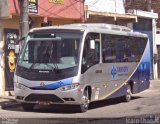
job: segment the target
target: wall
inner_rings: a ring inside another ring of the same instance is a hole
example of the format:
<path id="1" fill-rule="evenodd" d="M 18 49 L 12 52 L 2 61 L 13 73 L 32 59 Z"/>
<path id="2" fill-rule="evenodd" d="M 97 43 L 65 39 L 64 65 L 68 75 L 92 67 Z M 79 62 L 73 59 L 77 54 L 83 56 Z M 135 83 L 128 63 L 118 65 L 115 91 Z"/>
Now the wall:
<path id="1" fill-rule="evenodd" d="M 37 16 L 52 18 L 70 19 L 80 19 L 82 21 L 84 17 L 83 0 L 64 0 L 64 3 L 60 4 L 56 4 L 52 2 L 48 2 L 51 0 L 38 0 L 38 12 Z M 18 2 L 18 0 L 15 0 L 15 3 L 14 0 L 9 0 L 9 13 L 10 15 L 14 14 L 18 14 L 20 12 Z"/>
<path id="2" fill-rule="evenodd" d="M 160 34 L 156 34 L 156 38 L 155 36 L 156 41 L 156 45 L 160 45 Z"/>
<path id="3" fill-rule="evenodd" d="M 5 18 L 9 16 L 8 5 L 8 0 L 0 0 L 0 18 Z"/>
<path id="4" fill-rule="evenodd" d="M 125 14 L 124 3 L 123 5 L 123 0 L 85 0 L 85 5 L 88 5 L 88 10 L 99 12 L 109 12 L 114 13 Z"/>
<path id="5" fill-rule="evenodd" d="M 153 75 L 155 80 L 156 78 L 157 80 L 157 74 L 158 70 L 157 65 L 153 60 L 157 50 L 157 47 L 155 41 L 156 43 L 155 39 L 156 40 L 155 36 L 156 34 L 156 28 L 160 27 L 160 19 L 158 19 L 160 18 L 156 19 L 157 24 L 155 23 L 155 19 L 149 18 L 152 19 L 152 31 L 151 29 L 152 33 L 152 53 L 153 53 L 151 58 L 152 58 L 153 65 L 152 70 L 154 71 L 152 71 L 154 75 Z M 148 10 L 147 1 L 143 0 L 126 0 L 125 7 L 126 5 L 126 10 L 131 9 L 141 10 L 146 11 Z M 152 9 L 154 13 L 158 13 L 159 17 L 160 16 L 160 1 L 158 0 L 151 0 L 151 9 Z M 149 25 L 145 22 L 142 22 L 146 25 Z M 141 27 L 143 25 L 142 23 Z M 159 69 L 160 71 L 160 68 Z"/>
<path id="6" fill-rule="evenodd" d="M 125 7 L 126 5 L 126 10 L 131 9 L 138 9 L 142 10 L 147 11 L 147 6 L 145 0 L 134 0 L 134 3 L 133 0 L 129 0 L 130 1 L 132 2 L 126 2 Z M 160 17 L 160 4 L 160 0 L 151 0 L 151 9 L 153 9 L 155 13 L 158 13 L 158 16 Z M 160 28 L 160 19 L 159 17 L 158 19 L 157 20 L 157 28 Z M 125 0 L 127 1 L 129 1 L 127 0 Z"/>
<path id="7" fill-rule="evenodd" d="M 83 8 L 83 4 L 82 0 L 74 1 L 76 0 L 63 0 L 65 1 L 64 4 L 57 4 L 49 3 L 48 0 L 38 0 L 39 4 L 39 13 L 36 15 L 32 14 L 28 15 L 32 18 L 33 24 L 32 28 L 37 27 L 41 27 L 42 23 L 46 20 L 46 22 L 49 21 L 53 22 L 52 23 L 52 25 L 58 25 L 74 23 L 79 23 L 83 21 L 83 17 L 84 13 Z M 15 2 L 14 4 L 14 0 L 0 0 L 0 44 L 0 95 L 9 95 L 10 92 L 6 92 L 5 90 L 7 86 L 7 82 L 6 84 L 8 77 L 5 81 L 6 74 L 5 76 L 4 68 L 6 63 L 5 64 L 5 59 L 8 55 L 5 56 L 5 53 L 2 58 L 1 56 L 2 54 L 2 49 L 4 49 L 4 43 L 5 45 L 4 36 L 4 29 L 8 28 L 11 29 L 19 29 L 19 11 L 18 0 L 15 0 Z M 14 93 L 12 92 L 11 92 L 12 94 Z M 2 6 L 3 4 L 3 8 Z M 3 69 L 2 67 L 3 65 Z"/>

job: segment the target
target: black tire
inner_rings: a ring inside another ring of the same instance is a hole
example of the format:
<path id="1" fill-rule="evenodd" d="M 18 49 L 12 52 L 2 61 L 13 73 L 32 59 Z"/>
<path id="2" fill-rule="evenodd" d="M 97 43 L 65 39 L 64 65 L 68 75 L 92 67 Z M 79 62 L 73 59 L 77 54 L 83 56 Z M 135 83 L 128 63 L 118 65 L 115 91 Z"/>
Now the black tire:
<path id="1" fill-rule="evenodd" d="M 129 102 L 131 99 L 132 95 L 131 86 L 129 85 L 127 85 L 127 89 L 126 94 L 127 95 L 123 96 L 124 102 Z"/>
<path id="2" fill-rule="evenodd" d="M 36 104 L 28 103 L 22 103 L 22 107 L 25 111 L 29 111 L 33 110 L 33 109 L 35 105 Z"/>
<path id="3" fill-rule="evenodd" d="M 83 102 L 80 106 L 80 112 L 82 113 L 87 111 L 89 107 L 89 101 L 90 103 L 89 97 L 89 93 L 88 88 L 86 88 L 83 93 L 83 94 L 82 98 Z"/>

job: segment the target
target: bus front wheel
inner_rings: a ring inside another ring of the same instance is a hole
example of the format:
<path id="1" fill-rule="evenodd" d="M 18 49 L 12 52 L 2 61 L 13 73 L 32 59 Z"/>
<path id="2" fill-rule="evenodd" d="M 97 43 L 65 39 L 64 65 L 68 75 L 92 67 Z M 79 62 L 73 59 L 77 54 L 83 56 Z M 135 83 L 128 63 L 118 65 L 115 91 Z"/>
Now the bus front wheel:
<path id="1" fill-rule="evenodd" d="M 89 101 L 90 103 L 89 96 L 89 92 L 88 88 L 86 88 L 83 93 L 82 97 L 82 101 L 83 101 L 81 105 L 80 106 L 80 111 L 82 112 L 86 112 L 88 110 L 89 106 Z"/>
<path id="2" fill-rule="evenodd" d="M 22 107 L 25 111 L 29 111 L 33 110 L 33 109 L 35 105 L 30 103 L 22 103 Z"/>

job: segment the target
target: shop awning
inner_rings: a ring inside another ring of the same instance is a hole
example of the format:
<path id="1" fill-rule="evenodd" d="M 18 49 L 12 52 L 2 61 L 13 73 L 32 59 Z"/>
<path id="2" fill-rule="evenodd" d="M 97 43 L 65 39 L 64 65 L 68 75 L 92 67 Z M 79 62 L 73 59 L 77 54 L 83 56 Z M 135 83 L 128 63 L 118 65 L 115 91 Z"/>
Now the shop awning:
<path id="1" fill-rule="evenodd" d="M 86 14 L 85 18 L 86 20 L 92 17 L 100 17 L 111 18 L 115 20 L 113 21 L 121 20 L 132 21 L 136 21 L 137 23 L 137 16 L 134 15 L 124 14 L 111 13 L 107 12 L 97 12 L 88 10 L 87 12 L 86 10 Z"/>

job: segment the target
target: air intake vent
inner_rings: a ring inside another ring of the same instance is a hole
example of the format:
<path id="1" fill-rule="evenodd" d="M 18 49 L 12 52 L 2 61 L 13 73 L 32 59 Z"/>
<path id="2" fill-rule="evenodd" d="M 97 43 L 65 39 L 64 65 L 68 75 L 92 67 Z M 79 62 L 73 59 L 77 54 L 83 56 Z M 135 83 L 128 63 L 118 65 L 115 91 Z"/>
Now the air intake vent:
<path id="1" fill-rule="evenodd" d="M 129 32 L 132 30 L 126 29 L 122 29 L 122 31 Z"/>
<path id="2" fill-rule="evenodd" d="M 113 27 L 112 30 L 120 31 L 120 28 L 117 28 Z"/>
<path id="3" fill-rule="evenodd" d="M 50 101 L 59 103 L 63 103 L 64 101 L 55 95 L 51 94 L 31 94 L 25 98 L 25 101 L 34 101 L 32 102 L 41 101 Z"/>

